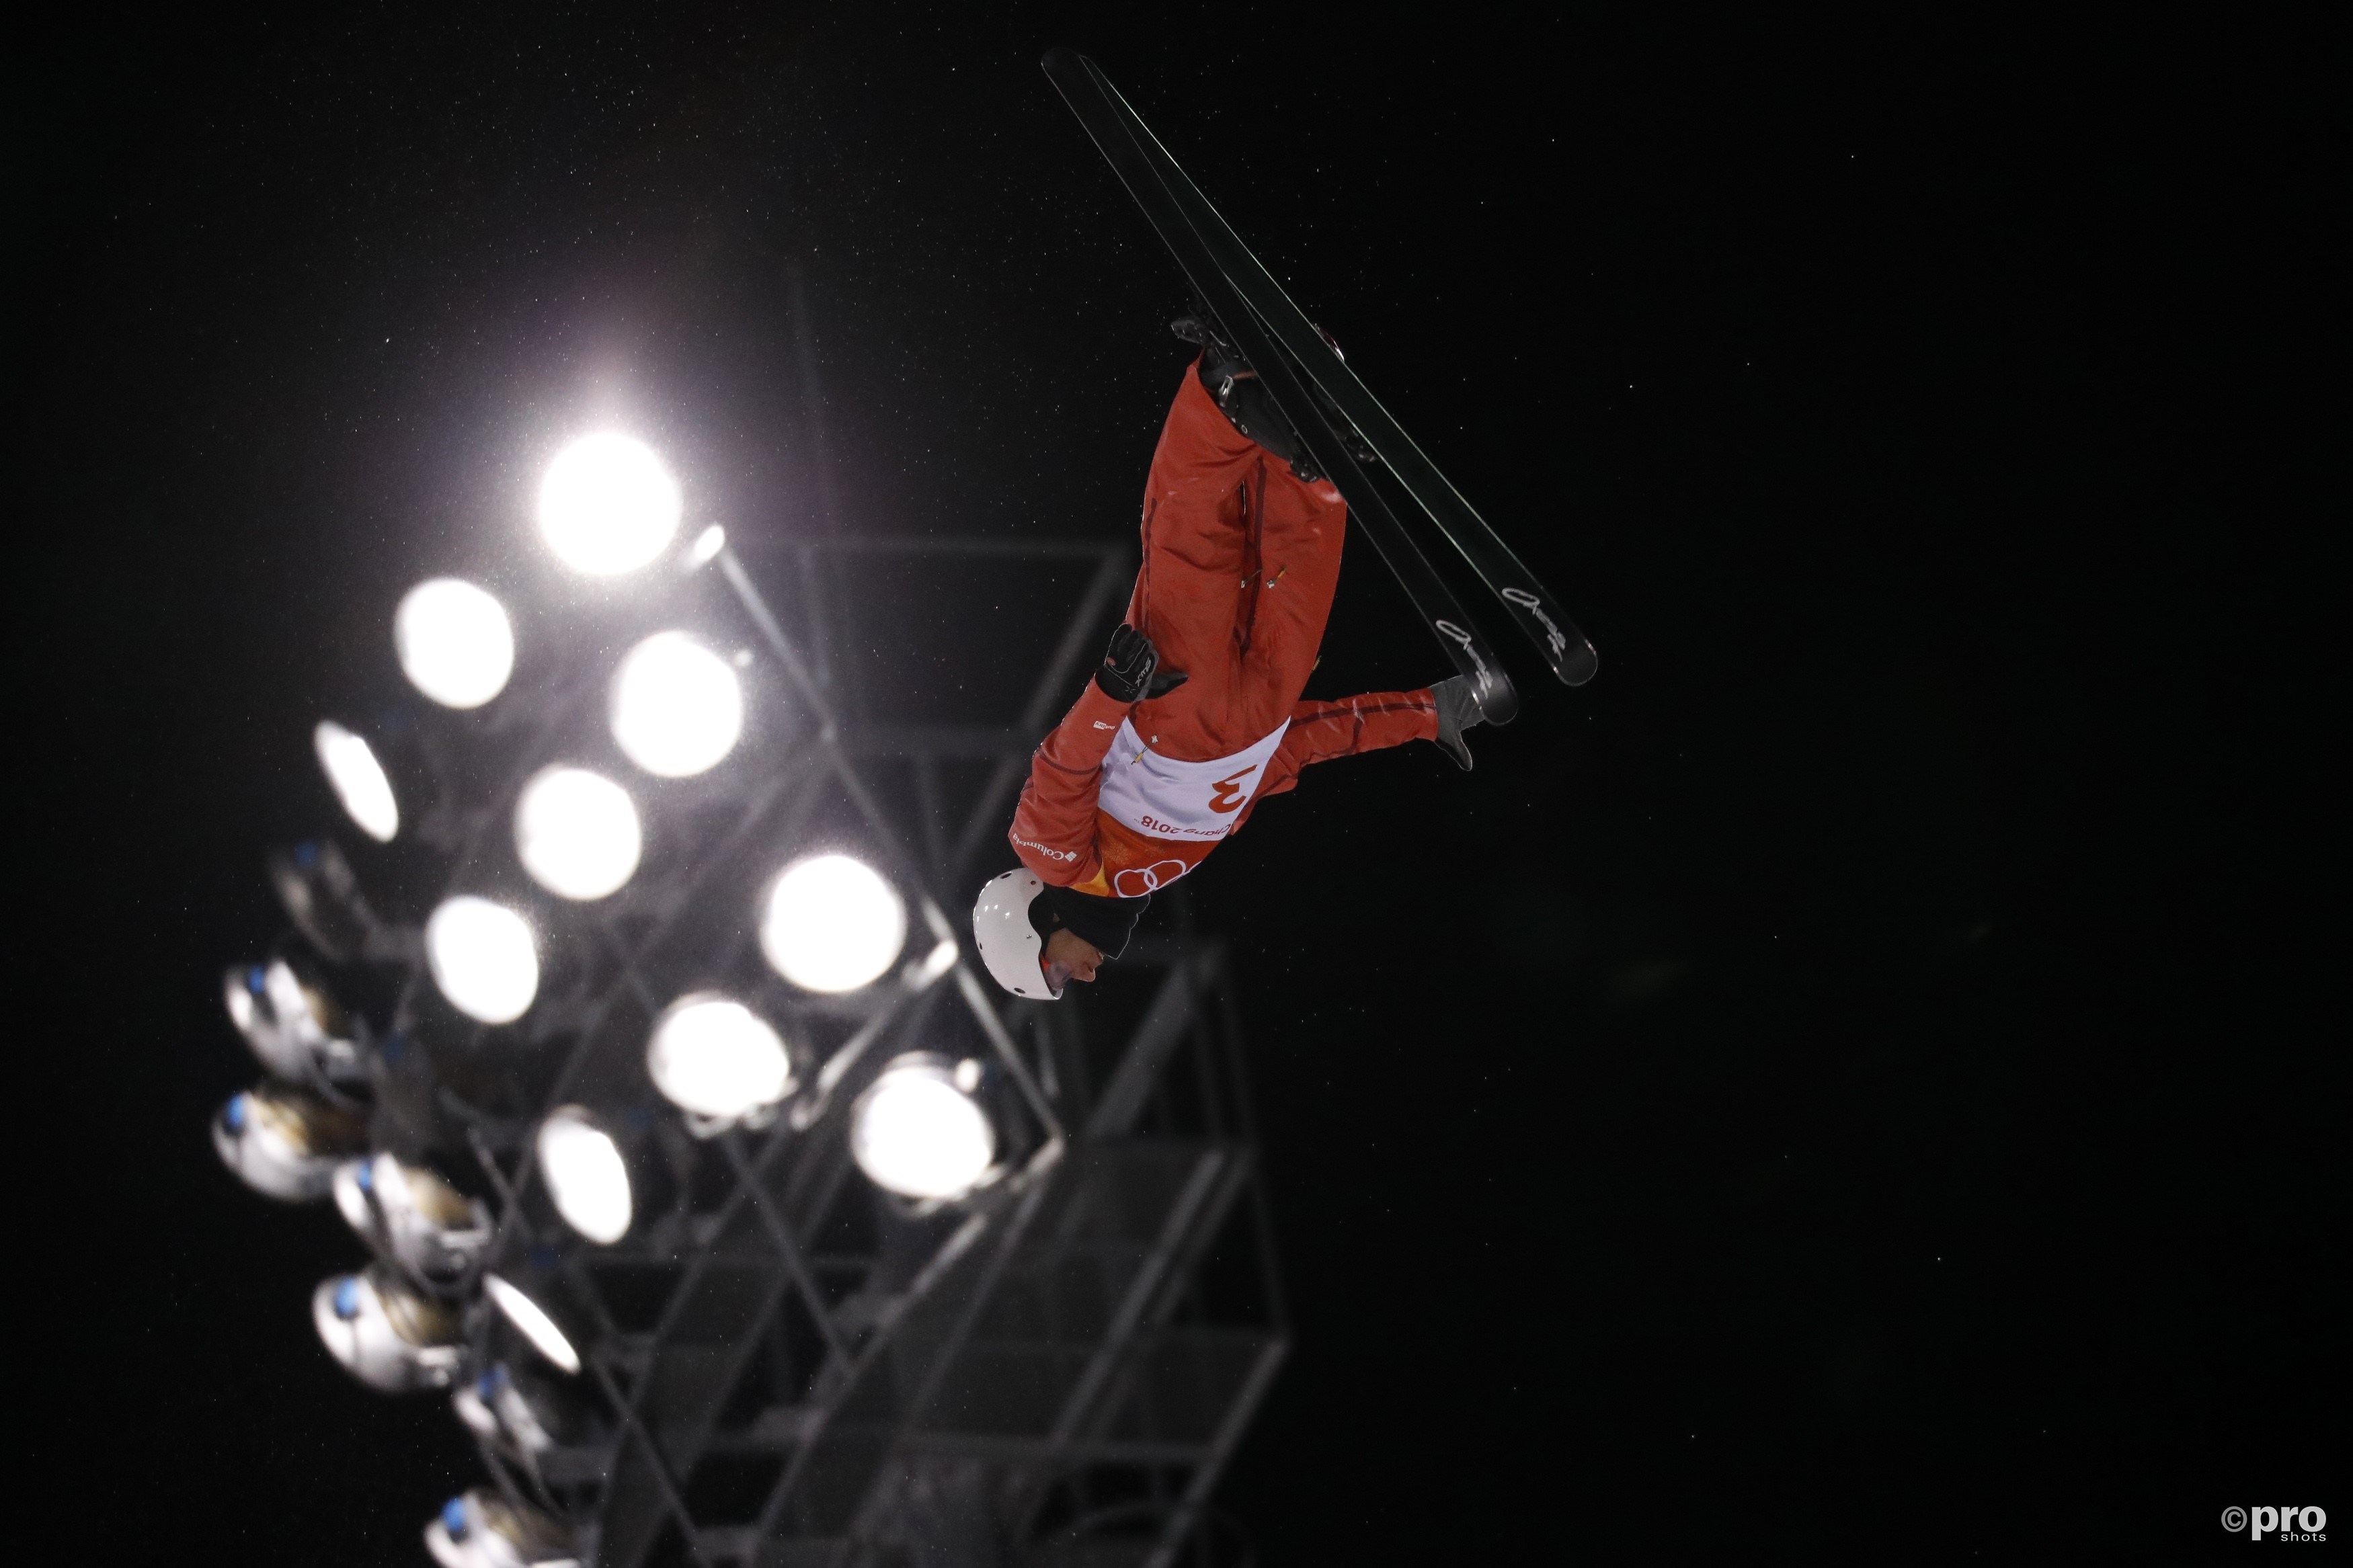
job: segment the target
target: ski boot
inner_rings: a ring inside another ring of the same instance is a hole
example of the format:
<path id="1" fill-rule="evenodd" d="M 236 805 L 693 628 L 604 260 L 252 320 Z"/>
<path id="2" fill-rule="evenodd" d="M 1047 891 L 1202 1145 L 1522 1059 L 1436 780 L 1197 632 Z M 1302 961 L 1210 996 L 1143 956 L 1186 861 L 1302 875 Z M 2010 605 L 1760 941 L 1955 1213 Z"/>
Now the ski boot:
<path id="1" fill-rule="evenodd" d="M 1199 374 L 1204 385 L 1236 428 L 1271 453 L 1286 460 L 1300 479 L 1313 484 L 1325 479 L 1296 431 L 1241 353 L 1220 336 L 1208 310 L 1198 307 L 1171 322 L 1173 334 L 1202 348 Z M 1351 455 L 1360 462 L 1377 461 L 1375 455 L 1335 405 L 1310 380 L 1308 388 Z"/>

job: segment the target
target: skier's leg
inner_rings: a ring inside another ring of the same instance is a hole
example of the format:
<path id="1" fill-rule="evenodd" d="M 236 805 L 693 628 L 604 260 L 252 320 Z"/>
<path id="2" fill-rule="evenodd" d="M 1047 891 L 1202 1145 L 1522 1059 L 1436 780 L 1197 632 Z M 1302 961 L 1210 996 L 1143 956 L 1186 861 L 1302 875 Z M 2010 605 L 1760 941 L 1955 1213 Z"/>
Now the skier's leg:
<path id="1" fill-rule="evenodd" d="M 1128 621 L 1153 638 L 1163 666 L 1191 670 L 1211 658 L 1203 642 L 1223 642 L 1230 623 L 1244 535 L 1241 497 L 1261 450 L 1222 416 L 1188 365 L 1170 407 L 1152 460 L 1143 503 L 1144 563 L 1129 608 Z M 1221 595 L 1205 592 L 1220 583 L 1228 591 Z M 1192 661 L 1172 657 L 1180 647 Z"/>
<path id="2" fill-rule="evenodd" d="M 1125 618 L 1154 641 L 1162 672 L 1185 674 L 1184 685 L 1140 705 L 1132 717 L 1140 731 L 1162 754 L 1190 761 L 1221 756 L 1251 743 L 1264 730 L 1225 744 L 1238 670 L 1236 625 L 1246 600 L 1241 585 L 1252 569 L 1250 521 L 1263 452 L 1224 416 L 1188 365 L 1170 408 L 1149 470 L 1142 517 L 1143 562 Z"/>
<path id="3" fill-rule="evenodd" d="M 1346 508 L 1329 482 L 1303 483 L 1286 464 L 1234 426 L 1198 378 L 1198 366 L 1187 370 L 1171 407 L 1153 463 L 1145 502 L 1143 563 L 1127 619 L 1154 640 L 1164 670 L 1186 674 L 1184 685 L 1138 706 L 1134 720 L 1155 751 L 1178 760 L 1208 760 L 1242 750 L 1285 721 L 1314 666 L 1336 583 Z"/>
<path id="4" fill-rule="evenodd" d="M 1241 640 L 1242 686 L 1250 693 L 1247 727 L 1262 735 L 1291 715 L 1316 663 L 1336 590 L 1346 523 L 1346 508 L 1329 480 L 1302 481 L 1282 462 L 1268 460 L 1255 508 L 1257 568 L 1249 583 Z"/>

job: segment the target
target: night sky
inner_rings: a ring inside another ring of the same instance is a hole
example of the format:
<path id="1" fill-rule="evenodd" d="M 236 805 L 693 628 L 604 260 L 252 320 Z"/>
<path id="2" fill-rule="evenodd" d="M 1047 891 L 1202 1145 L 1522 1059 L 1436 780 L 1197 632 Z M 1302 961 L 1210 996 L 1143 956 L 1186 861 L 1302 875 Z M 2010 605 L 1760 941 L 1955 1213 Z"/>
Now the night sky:
<path id="1" fill-rule="evenodd" d="M 2353 1509 L 2343 1487 L 2342 1033 L 2303 988 L 2343 964 L 2294 910 L 2319 850 L 2269 841 L 2315 781 L 2260 743 L 2300 705 L 2296 596 L 2270 596 L 2317 419 L 2256 368 L 2319 219 L 2318 98 L 2263 63 L 2298 51 L 2164 24 L 2128 37 L 1619 31 L 1577 21 L 1468 24 L 1450 8 L 1390 2 L 1335 32 L 1280 31 L 1244 7 L 1101 21 L 784 20 L 785 11 L 268 24 L 187 18 L 163 34 L 79 33 L 22 54 L 11 354 L 37 473 L 16 590 L 21 991 L 36 997 L 16 1140 L 40 1205 L 15 1273 L 16 1440 L 94 1560 L 424 1563 L 416 1531 L 477 1468 L 444 1400 L 384 1401 L 338 1371 L 308 1328 L 309 1289 L 357 1254 L 332 1212 L 266 1206 L 217 1165 L 205 1120 L 254 1069 L 217 1007 L 217 973 L 277 933 L 260 850 L 327 820 L 306 737 L 340 670 L 386 658 L 388 608 L 410 581 L 528 550 L 525 500 L 553 440 L 589 420 L 626 422 L 748 546 L 816 525 L 787 276 L 804 278 L 845 527 L 869 533 L 1111 538 L 1132 529 L 1153 435 L 1189 351 L 1166 332 L 1182 281 L 1036 65 L 1055 42 L 1092 53 L 1400 419 L 1579 617 L 1602 655 L 1597 681 L 1569 692 L 1504 641 L 1527 705 L 1463 776 L 1427 746 L 1313 770 L 1196 879 L 1197 916 L 1234 943 L 1298 1344 L 1222 1490 L 1271 1564 L 1862 1553 L 1910 1561 L 2221 1549 L 2220 1510 L 2269 1500 Z M 1449 669 L 1360 539 L 1311 696 L 1425 685 Z"/>

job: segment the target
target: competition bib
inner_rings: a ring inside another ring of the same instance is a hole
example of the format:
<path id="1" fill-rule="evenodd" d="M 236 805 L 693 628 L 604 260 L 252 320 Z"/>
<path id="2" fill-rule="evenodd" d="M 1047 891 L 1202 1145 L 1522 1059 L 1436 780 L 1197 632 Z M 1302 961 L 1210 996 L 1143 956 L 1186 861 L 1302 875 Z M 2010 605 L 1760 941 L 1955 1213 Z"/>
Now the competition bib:
<path id="1" fill-rule="evenodd" d="M 1098 809 L 1138 833 L 1166 839 L 1200 841 L 1222 838 L 1262 783 L 1265 766 L 1281 743 L 1290 723 L 1287 718 L 1277 729 L 1240 752 L 1208 762 L 1178 762 L 1152 752 L 1127 720 L 1123 721 L 1103 764 Z"/>

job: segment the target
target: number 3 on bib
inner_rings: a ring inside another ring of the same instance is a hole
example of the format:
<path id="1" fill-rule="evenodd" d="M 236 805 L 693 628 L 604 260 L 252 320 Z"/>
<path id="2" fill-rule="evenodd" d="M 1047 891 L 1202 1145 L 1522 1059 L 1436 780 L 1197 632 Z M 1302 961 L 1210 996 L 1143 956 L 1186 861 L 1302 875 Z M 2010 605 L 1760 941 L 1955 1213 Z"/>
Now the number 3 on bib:
<path id="1" fill-rule="evenodd" d="M 1215 784 L 1213 793 L 1208 803 L 1209 810 L 1229 815 L 1239 809 L 1247 798 L 1247 793 L 1241 786 L 1241 782 L 1257 771 L 1257 764 L 1253 764 Z"/>

